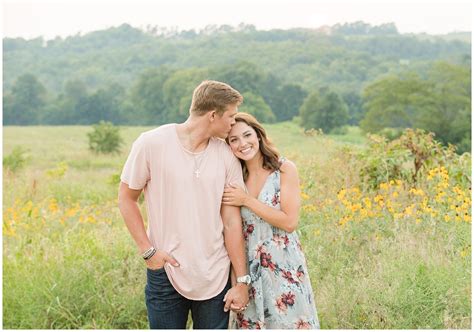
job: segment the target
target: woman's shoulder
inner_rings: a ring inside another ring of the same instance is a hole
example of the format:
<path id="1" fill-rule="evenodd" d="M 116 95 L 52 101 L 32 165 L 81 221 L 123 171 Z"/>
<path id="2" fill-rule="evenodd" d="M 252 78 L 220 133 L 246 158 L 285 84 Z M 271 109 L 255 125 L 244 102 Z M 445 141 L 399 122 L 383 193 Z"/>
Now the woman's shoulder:
<path id="1" fill-rule="evenodd" d="M 295 163 L 290 160 L 283 157 L 281 157 L 279 161 L 280 161 L 280 170 L 282 173 L 289 172 L 296 172 L 297 170 Z"/>

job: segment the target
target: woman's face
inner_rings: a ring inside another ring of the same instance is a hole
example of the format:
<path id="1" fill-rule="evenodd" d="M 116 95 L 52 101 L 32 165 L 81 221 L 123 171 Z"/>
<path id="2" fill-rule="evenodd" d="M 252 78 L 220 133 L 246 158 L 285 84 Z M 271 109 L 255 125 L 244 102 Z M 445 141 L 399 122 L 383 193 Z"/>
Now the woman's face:
<path id="1" fill-rule="evenodd" d="M 244 122 L 236 122 L 232 127 L 228 137 L 228 141 L 234 155 L 238 158 L 245 161 L 250 160 L 260 153 L 259 148 L 259 142 L 256 131 L 252 127 L 248 125 Z"/>

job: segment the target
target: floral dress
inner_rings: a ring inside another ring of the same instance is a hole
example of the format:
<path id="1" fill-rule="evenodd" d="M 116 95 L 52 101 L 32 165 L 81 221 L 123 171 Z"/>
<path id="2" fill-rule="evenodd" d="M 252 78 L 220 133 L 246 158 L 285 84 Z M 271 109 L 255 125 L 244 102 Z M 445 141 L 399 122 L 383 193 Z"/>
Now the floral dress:
<path id="1" fill-rule="evenodd" d="M 232 318 L 230 327 L 240 329 L 319 329 L 319 323 L 306 262 L 297 233 L 295 232 L 290 233 L 270 225 L 247 208 L 242 206 L 241 211 L 244 228 L 244 234 L 247 245 L 247 256 L 252 282 L 249 289 L 249 295 L 250 301 L 247 309 Z M 277 170 L 269 175 L 258 197 L 260 201 L 275 208 L 280 209 L 280 171 Z"/>

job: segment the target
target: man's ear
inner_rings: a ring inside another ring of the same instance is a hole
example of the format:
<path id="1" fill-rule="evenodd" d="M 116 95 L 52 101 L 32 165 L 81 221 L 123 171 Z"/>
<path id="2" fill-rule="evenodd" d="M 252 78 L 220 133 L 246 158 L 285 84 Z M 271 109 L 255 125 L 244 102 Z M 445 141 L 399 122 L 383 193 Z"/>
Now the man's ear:
<path id="1" fill-rule="evenodd" d="M 210 122 L 212 122 L 216 119 L 217 113 L 214 109 L 213 111 L 208 112 L 208 118 Z"/>

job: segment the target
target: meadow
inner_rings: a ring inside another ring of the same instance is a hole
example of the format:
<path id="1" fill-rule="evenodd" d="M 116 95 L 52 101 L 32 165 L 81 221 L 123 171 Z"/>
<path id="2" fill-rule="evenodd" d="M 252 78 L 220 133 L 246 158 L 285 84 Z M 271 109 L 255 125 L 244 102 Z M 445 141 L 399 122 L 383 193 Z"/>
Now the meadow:
<path id="1" fill-rule="evenodd" d="M 292 122 L 264 126 L 282 154 L 296 163 L 300 172 L 302 204 L 298 231 L 308 264 L 321 326 L 325 329 L 471 329 L 471 183 L 458 176 L 448 164 L 427 168 L 416 186 L 401 179 L 393 179 L 368 190 L 362 182 L 357 152 L 367 148 L 366 139 L 355 126 L 344 136 L 335 136 L 306 133 Z M 24 168 L 16 172 L 3 169 L 3 328 L 11 329 L 148 329 L 144 299 L 145 267 L 118 211 L 117 194 L 119 176 L 132 142 L 146 127 L 123 127 L 120 131 L 125 143 L 119 155 L 97 155 L 88 150 L 87 133 L 92 129 L 86 126 L 32 127 L 3 127 L 3 156 L 9 155 L 17 145 L 27 149 L 28 160 Z M 471 174 L 470 155 L 457 165 L 462 174 Z"/>

